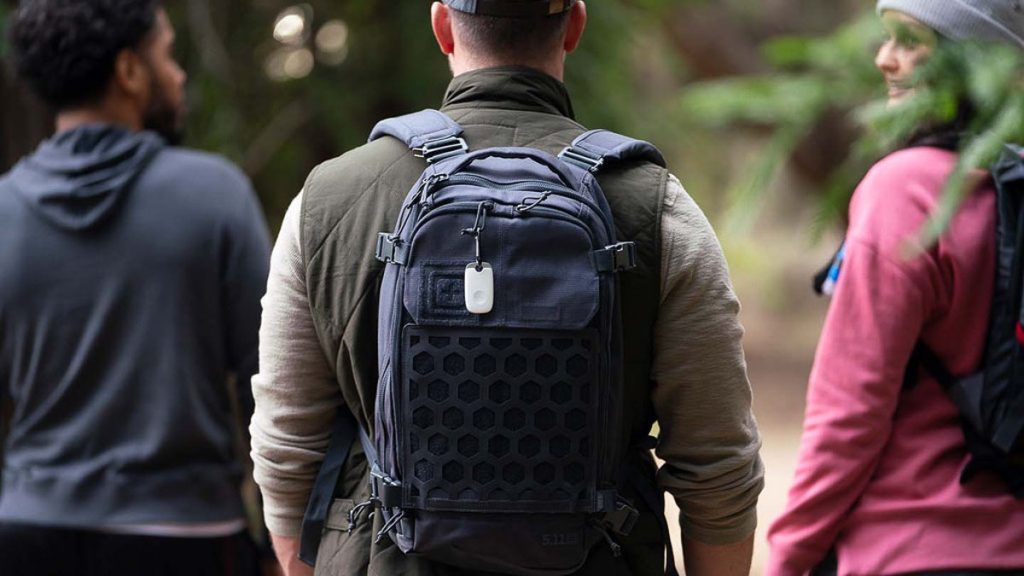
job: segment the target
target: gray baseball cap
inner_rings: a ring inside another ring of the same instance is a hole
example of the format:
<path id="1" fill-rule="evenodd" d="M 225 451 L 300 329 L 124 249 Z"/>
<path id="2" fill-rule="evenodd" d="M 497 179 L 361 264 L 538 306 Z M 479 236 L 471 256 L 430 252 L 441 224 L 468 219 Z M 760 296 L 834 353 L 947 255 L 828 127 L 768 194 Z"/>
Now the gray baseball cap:
<path id="1" fill-rule="evenodd" d="M 940 34 L 953 40 L 991 40 L 1004 41 L 1024 50 L 1024 0 L 878 0 L 877 9 L 879 14 L 886 10 L 892 10 L 904 13 L 920 21 Z"/>
<path id="2" fill-rule="evenodd" d="M 467 13 L 501 17 L 517 17 L 522 18 L 554 15 L 562 13 L 570 9 L 577 0 L 443 0 L 444 4 L 456 10 Z"/>

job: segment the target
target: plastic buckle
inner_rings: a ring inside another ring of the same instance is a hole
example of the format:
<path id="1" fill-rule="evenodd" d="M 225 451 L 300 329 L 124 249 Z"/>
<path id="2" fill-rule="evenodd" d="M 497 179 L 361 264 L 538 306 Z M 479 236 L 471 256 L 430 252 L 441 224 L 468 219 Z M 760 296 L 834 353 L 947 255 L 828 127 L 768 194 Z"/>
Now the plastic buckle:
<path id="1" fill-rule="evenodd" d="M 592 153 L 582 149 L 570 146 L 566 148 L 559 154 L 559 158 L 576 165 L 592 173 L 596 173 L 604 164 L 604 157 L 600 155 Z"/>
<path id="2" fill-rule="evenodd" d="M 639 518 L 639 512 L 633 507 L 624 501 L 619 500 L 614 511 L 606 513 L 601 521 L 606 527 L 615 533 L 622 536 L 627 536 L 632 532 L 636 525 Z"/>
<path id="3" fill-rule="evenodd" d="M 370 477 L 370 490 L 371 500 L 376 501 L 382 508 L 394 508 L 401 507 L 402 499 L 402 486 L 388 477 L 375 467 L 371 472 Z"/>
<path id="4" fill-rule="evenodd" d="M 398 254 L 399 242 L 398 238 L 393 237 L 391 233 L 378 233 L 375 251 L 376 259 L 386 264 L 394 262 L 399 263 L 397 258 Z"/>
<path id="5" fill-rule="evenodd" d="M 612 268 L 615 272 L 631 270 L 637 266 L 637 253 L 635 243 L 631 242 L 622 242 L 605 248 L 611 252 L 612 256 Z"/>
<path id="6" fill-rule="evenodd" d="M 445 137 L 425 142 L 421 147 L 413 148 L 413 152 L 415 156 L 423 158 L 429 163 L 440 161 L 458 155 L 466 153 L 469 149 L 468 145 L 462 137 L 447 136 Z"/>

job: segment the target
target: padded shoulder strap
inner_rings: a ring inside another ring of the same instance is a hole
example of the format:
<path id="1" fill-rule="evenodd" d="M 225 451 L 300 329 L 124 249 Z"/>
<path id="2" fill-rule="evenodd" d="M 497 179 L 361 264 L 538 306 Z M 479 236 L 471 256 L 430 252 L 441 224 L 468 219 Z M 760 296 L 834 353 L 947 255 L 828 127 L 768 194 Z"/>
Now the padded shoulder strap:
<path id="1" fill-rule="evenodd" d="M 658 149 L 650 143 L 634 139 L 606 130 L 591 130 L 581 135 L 568 147 L 559 154 L 559 158 L 591 172 L 598 172 L 604 165 L 633 160 L 641 160 L 648 161 L 663 167 L 667 166 L 665 159 Z"/>
<path id="2" fill-rule="evenodd" d="M 431 163 L 467 152 L 469 147 L 461 137 L 464 129 L 446 115 L 436 110 L 428 109 L 418 112 L 381 121 L 372 130 L 369 141 L 373 141 L 384 136 L 391 136 L 403 142 L 419 156 Z"/>

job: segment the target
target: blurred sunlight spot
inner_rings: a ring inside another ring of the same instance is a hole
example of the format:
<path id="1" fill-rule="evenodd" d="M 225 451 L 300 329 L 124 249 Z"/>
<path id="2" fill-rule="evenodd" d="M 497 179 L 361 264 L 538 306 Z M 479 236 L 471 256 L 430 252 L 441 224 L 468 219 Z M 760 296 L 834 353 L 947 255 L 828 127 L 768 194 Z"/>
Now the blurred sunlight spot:
<path id="1" fill-rule="evenodd" d="M 348 53 L 347 43 L 349 31 L 347 25 L 342 20 L 332 20 L 325 23 L 318 32 L 315 39 L 319 60 L 328 65 L 340 65 L 345 59 Z"/>
<path id="2" fill-rule="evenodd" d="M 312 10 L 307 6 L 297 5 L 283 10 L 278 16 L 275 23 L 273 33 L 274 38 L 280 43 L 293 46 L 302 44 L 305 40 L 307 36 L 307 22 L 310 18 Z"/>
<path id="3" fill-rule="evenodd" d="M 311 51 L 305 48 L 293 48 L 283 47 L 276 50 L 267 58 L 264 68 L 269 78 L 277 82 L 282 82 L 304 78 L 312 72 L 314 65 L 314 57 Z"/>
<path id="4" fill-rule="evenodd" d="M 284 70 L 286 75 L 292 79 L 300 79 L 306 77 L 312 72 L 314 65 L 314 57 L 311 51 L 305 48 L 301 48 L 293 51 L 286 55 L 284 62 Z"/>

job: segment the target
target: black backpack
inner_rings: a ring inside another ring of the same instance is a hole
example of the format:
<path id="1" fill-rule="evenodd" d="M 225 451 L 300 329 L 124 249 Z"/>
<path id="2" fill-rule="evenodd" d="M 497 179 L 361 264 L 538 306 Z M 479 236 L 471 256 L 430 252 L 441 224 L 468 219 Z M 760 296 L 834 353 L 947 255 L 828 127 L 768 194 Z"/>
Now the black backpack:
<path id="1" fill-rule="evenodd" d="M 990 470 L 1000 475 L 1016 498 L 1024 498 L 1024 323 L 1024 308 L 1021 301 L 1024 296 L 1024 167 L 1024 148 L 1009 145 L 991 170 L 997 191 L 997 221 L 996 276 L 983 364 L 977 372 L 967 375 L 953 375 L 933 351 L 919 340 L 908 364 L 903 387 L 909 389 L 917 384 L 919 370 L 923 369 L 937 380 L 960 410 L 965 441 L 971 457 L 961 474 L 960 483 L 966 485 L 979 471 Z M 836 279 L 843 254 L 842 248 L 833 263 L 815 278 L 815 288 L 821 294 Z"/>

